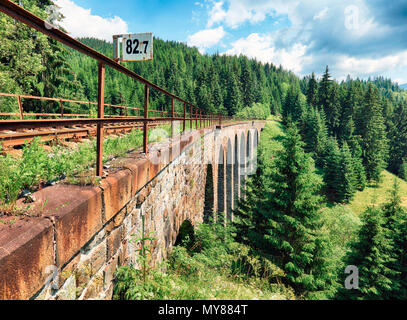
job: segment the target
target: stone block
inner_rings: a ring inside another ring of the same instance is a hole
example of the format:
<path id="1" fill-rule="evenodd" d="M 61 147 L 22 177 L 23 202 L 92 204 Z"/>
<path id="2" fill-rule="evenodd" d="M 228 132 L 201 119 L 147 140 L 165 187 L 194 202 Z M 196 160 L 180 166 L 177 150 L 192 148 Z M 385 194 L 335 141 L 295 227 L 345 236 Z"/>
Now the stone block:
<path id="1" fill-rule="evenodd" d="M 131 183 L 132 176 L 130 170 L 122 170 L 102 180 L 101 188 L 103 189 L 104 202 L 105 214 L 105 218 L 104 222 L 108 221 L 120 211 L 131 199 Z"/>
<path id="2" fill-rule="evenodd" d="M 8 226 L 0 226 L 0 300 L 17 300 L 28 299 L 38 292 L 45 283 L 49 274 L 49 268 L 54 265 L 54 255 L 53 230 L 51 222 L 47 219 L 34 218 L 22 220 Z"/>
<path id="3" fill-rule="evenodd" d="M 104 268 L 103 273 L 104 281 L 104 285 L 105 289 L 107 289 L 113 281 L 118 264 L 118 254 L 115 254 L 109 262 Z"/>
<path id="4" fill-rule="evenodd" d="M 135 160 L 131 159 L 133 160 L 129 160 L 124 163 L 123 167 L 131 171 L 132 181 L 132 185 L 131 194 L 132 198 L 136 193 L 138 190 L 138 165 L 137 165 Z"/>
<path id="5" fill-rule="evenodd" d="M 135 193 L 136 193 L 146 185 L 149 180 L 149 163 L 148 159 L 144 158 L 136 161 L 135 164 L 137 167 L 138 172 L 137 179 L 137 185 Z"/>
<path id="6" fill-rule="evenodd" d="M 59 277 L 59 284 L 62 285 L 66 282 L 65 281 L 73 275 L 74 275 L 80 261 L 81 256 L 82 255 L 78 254 L 68 263 L 66 265 L 61 271 Z"/>
<path id="7" fill-rule="evenodd" d="M 90 276 L 92 276 L 100 270 L 102 266 L 106 263 L 107 251 L 107 242 L 105 239 L 104 241 L 94 248 L 87 254 L 86 255 L 82 255 L 80 263 L 78 268 L 81 269 L 88 268 L 89 277 Z"/>
<path id="8" fill-rule="evenodd" d="M 56 300 L 76 300 L 76 281 L 74 276 L 70 276 L 65 282 L 61 289 L 57 292 L 56 296 Z"/>
<path id="9" fill-rule="evenodd" d="M 107 238 L 107 260 L 109 260 L 112 256 L 116 254 L 120 247 L 122 238 L 122 228 L 117 228 L 110 233 Z"/>
<path id="10" fill-rule="evenodd" d="M 91 280 L 88 285 L 83 292 L 79 299 L 81 300 L 85 300 L 98 299 L 101 294 L 103 294 L 103 274 L 104 273 L 100 272 L 94 276 Z"/>
<path id="11" fill-rule="evenodd" d="M 56 232 L 57 258 L 57 264 L 60 268 L 73 257 L 102 227 L 102 193 L 99 187 L 83 187 L 71 185 L 57 185 L 53 187 L 43 189 L 39 194 L 39 199 L 43 198 L 48 199 L 44 216 L 49 217 L 54 223 Z"/>

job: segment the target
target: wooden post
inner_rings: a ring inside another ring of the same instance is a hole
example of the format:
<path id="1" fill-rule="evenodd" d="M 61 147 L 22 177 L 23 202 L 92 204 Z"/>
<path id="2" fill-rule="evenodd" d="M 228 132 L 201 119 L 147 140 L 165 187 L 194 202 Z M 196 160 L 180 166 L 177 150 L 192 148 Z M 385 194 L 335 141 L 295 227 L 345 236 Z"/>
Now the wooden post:
<path id="1" fill-rule="evenodd" d="M 19 107 L 20 119 L 23 120 L 24 118 L 22 106 L 21 96 L 19 94 L 17 97 Z"/>
<path id="2" fill-rule="evenodd" d="M 104 100 L 105 78 L 105 65 L 101 62 L 99 62 L 98 69 L 98 119 L 104 118 Z M 96 175 L 101 177 L 103 172 L 103 140 L 104 126 L 102 122 L 97 123 L 97 148 L 96 171 Z"/>
<path id="3" fill-rule="evenodd" d="M 147 118 L 148 120 L 149 96 L 149 88 L 146 84 L 145 86 L 144 103 L 144 112 L 143 137 L 143 151 L 147 156 L 147 146 L 148 128 L 148 123 Z"/>
<path id="4" fill-rule="evenodd" d="M 195 128 L 198 129 L 198 107 L 195 112 Z"/>

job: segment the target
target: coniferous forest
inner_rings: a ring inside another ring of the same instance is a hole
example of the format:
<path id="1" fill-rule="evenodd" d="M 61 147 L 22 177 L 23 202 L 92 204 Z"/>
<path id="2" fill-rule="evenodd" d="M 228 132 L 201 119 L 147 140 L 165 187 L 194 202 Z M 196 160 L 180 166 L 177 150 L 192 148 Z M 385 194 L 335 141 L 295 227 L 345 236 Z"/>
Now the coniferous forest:
<path id="1" fill-rule="evenodd" d="M 355 220 L 342 209 L 367 187 L 381 184 L 385 170 L 407 181 L 407 93 L 391 80 L 380 77 L 372 79 L 348 79 L 339 82 L 331 77 L 329 67 L 325 66 L 302 79 L 280 66 L 262 63 L 244 56 L 204 55 L 182 43 L 154 38 L 154 60 L 146 62 L 123 62 L 125 66 L 150 81 L 208 111 L 231 116 L 280 119 L 284 134 L 277 149 L 269 149 L 274 137 L 260 144 L 256 179 L 248 179 L 247 187 L 250 192 L 239 204 L 235 214 L 235 241 L 248 246 L 252 255 L 261 258 L 263 270 L 268 260 L 283 271 L 282 282 L 293 289 L 297 297 L 309 299 L 407 299 L 407 214 L 397 179 L 384 204 L 372 204 Z M 97 64 L 89 58 L 62 45 L 0 13 L 0 92 L 91 101 L 97 101 Z M 144 88 L 122 74 L 108 69 L 106 73 L 106 103 L 143 107 Z M 23 107 L 26 112 L 58 112 L 58 105 L 48 102 L 24 100 Z M 343 285 L 346 277 L 344 270 L 349 264 L 359 267 L 359 290 L 346 290 Z M 98 39 L 82 38 L 81 42 L 110 57 L 114 54 L 112 44 Z M 49 0 L 26 0 L 25 8 L 43 18 L 48 17 L 44 9 L 53 2 Z M 150 103 L 153 109 L 169 110 L 171 103 L 165 96 L 152 90 L 150 94 Z M 18 112 L 18 106 L 14 99 L 0 97 L 0 112 Z M 87 105 L 69 105 L 65 113 L 90 112 Z M 106 112 L 121 112 L 118 108 Z"/>

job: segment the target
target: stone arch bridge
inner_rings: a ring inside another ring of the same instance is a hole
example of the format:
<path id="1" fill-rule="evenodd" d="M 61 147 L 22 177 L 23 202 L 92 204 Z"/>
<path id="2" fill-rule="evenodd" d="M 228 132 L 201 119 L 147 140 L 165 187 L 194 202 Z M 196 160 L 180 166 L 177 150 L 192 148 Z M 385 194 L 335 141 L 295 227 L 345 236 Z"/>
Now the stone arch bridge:
<path id="1" fill-rule="evenodd" d="M 238 199 L 244 195 L 246 177 L 256 170 L 256 150 L 261 132 L 265 125 L 265 121 L 249 121 L 238 123 L 231 123 L 198 130 L 188 131 L 181 135 L 166 139 L 158 131 L 156 143 L 150 144 L 147 156 L 136 150 L 123 158 L 112 160 L 107 174 L 97 186 L 56 185 L 42 189 L 34 194 L 35 202 L 28 205 L 30 214 L 24 217 L 11 218 L 0 225 L 0 299 L 112 299 L 114 273 L 118 266 L 132 264 L 137 265 L 136 252 L 140 245 L 131 240 L 140 235 L 144 221 L 146 235 L 151 232 L 153 236 L 151 259 L 152 265 L 166 258 L 175 242 L 181 225 L 186 219 L 195 225 L 213 217 L 227 222 L 233 219 L 233 210 Z M 20 202 L 21 208 L 27 208 L 27 204 Z"/>

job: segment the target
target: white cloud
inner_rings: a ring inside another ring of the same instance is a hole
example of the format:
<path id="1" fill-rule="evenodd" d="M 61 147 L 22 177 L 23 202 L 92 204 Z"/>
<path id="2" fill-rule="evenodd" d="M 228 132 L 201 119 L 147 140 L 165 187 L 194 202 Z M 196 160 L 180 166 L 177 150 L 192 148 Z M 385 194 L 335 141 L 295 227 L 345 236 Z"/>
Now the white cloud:
<path id="1" fill-rule="evenodd" d="M 246 23 L 257 23 L 263 21 L 262 28 L 268 24 L 273 27 L 280 18 L 289 20 L 290 25 L 285 24 L 277 30 L 267 34 L 239 35 L 240 39 L 231 44 L 231 49 L 224 53 L 229 54 L 243 54 L 264 62 L 273 62 L 302 75 L 322 71 L 328 64 L 334 76 L 340 78 L 349 74 L 355 77 L 367 77 L 381 74 L 394 78 L 403 79 L 407 82 L 407 66 L 402 59 L 407 60 L 404 53 L 406 40 L 398 30 L 404 30 L 399 23 L 390 23 L 383 17 L 394 16 L 394 8 L 385 16 L 382 9 L 387 7 L 379 1 L 356 0 L 211 0 L 208 10 L 207 27 L 222 26 L 233 29 L 245 30 L 243 26 Z M 401 12 L 405 5 L 400 4 L 396 7 Z"/>
<path id="2" fill-rule="evenodd" d="M 234 29 L 238 27 L 243 23 L 247 21 L 251 23 L 256 23 L 265 20 L 267 15 L 272 15 L 273 13 L 284 14 L 290 10 L 288 5 L 284 1 L 278 0 L 271 1 L 263 0 L 228 0 L 224 1 L 213 2 L 213 6 L 209 13 L 209 18 L 207 26 L 210 27 L 216 24 L 223 23 L 227 26 Z M 290 3 L 290 7 L 295 7 L 298 2 Z M 227 9 L 224 8 L 227 3 Z"/>
<path id="3" fill-rule="evenodd" d="M 272 63 L 277 66 L 281 64 L 285 68 L 297 73 L 302 71 L 304 63 L 309 62 L 309 58 L 305 56 L 305 54 L 307 47 L 301 43 L 297 43 L 288 49 L 284 48 L 275 48 L 273 42 L 273 37 L 269 35 L 263 35 L 256 33 L 252 33 L 246 38 L 242 38 L 232 43 L 232 48 L 224 53 L 230 55 L 238 55 L 242 54 L 250 58 L 255 58 L 264 63 Z"/>
<path id="4" fill-rule="evenodd" d="M 319 20 L 323 19 L 326 15 L 328 11 L 328 9 L 326 6 L 325 8 L 321 10 L 318 14 L 314 15 L 313 20 L 318 20 L 319 18 Z"/>
<path id="5" fill-rule="evenodd" d="M 193 46 L 198 47 L 199 51 L 202 53 L 204 53 L 206 49 L 207 49 L 219 43 L 226 34 L 226 33 L 221 25 L 220 27 L 212 29 L 207 29 L 199 31 L 192 35 L 188 36 L 187 43 L 189 46 Z"/>
<path id="6" fill-rule="evenodd" d="M 397 54 L 387 56 L 380 58 L 372 59 L 374 58 L 359 58 L 346 56 L 342 56 L 336 66 L 339 69 L 335 72 L 348 72 L 352 77 L 360 76 L 364 76 L 384 74 L 388 73 L 389 70 L 394 70 L 401 69 L 407 66 L 407 49 Z M 405 77 L 403 81 L 407 80 Z M 398 80 L 403 80 L 399 78 Z"/>
<path id="7" fill-rule="evenodd" d="M 60 24 L 72 37 L 92 37 L 105 40 L 111 42 L 112 40 L 112 35 L 119 34 L 129 33 L 127 23 L 119 17 L 115 16 L 112 18 L 105 18 L 96 15 L 92 15 L 91 10 L 80 7 L 70 0 L 54 0 L 55 4 L 61 7 L 61 13 L 66 17 Z"/>

